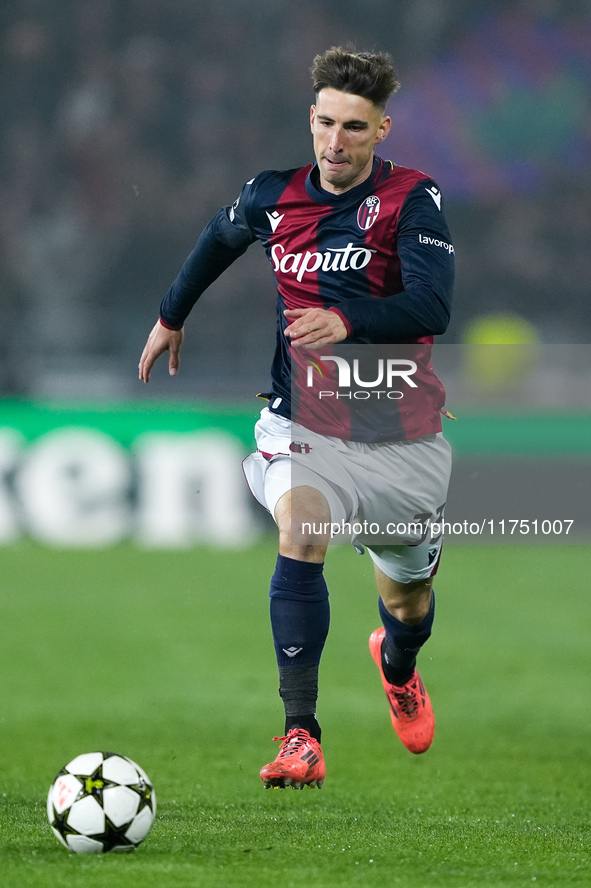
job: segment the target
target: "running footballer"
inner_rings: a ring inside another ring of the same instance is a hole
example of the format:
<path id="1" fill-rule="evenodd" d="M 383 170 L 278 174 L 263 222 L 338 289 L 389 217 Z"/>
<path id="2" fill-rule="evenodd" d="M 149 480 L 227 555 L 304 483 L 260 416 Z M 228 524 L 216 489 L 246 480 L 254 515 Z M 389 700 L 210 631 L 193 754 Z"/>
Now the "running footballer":
<path id="1" fill-rule="evenodd" d="M 310 117 L 315 163 L 288 171 L 264 171 L 246 183 L 238 200 L 220 210 L 208 223 L 160 306 L 160 317 L 149 337 L 138 367 L 140 379 L 148 383 L 153 362 L 168 350 L 170 374 L 178 372 L 184 322 L 202 292 L 257 239 L 267 252 L 277 288 L 277 333 L 268 400 L 255 427 L 257 450 L 243 464 L 251 492 L 275 519 L 279 537 L 278 556 L 270 586 L 270 615 L 286 721 L 278 755 L 259 772 L 265 787 L 321 786 L 326 775 L 317 710 L 319 664 L 329 627 L 328 591 L 323 570 L 332 523 L 354 524 L 356 520 L 403 527 L 418 519 L 441 521 L 451 469 L 450 449 L 442 434 L 443 389 L 429 361 L 433 336 L 444 332 L 449 321 L 454 273 L 454 253 L 438 185 L 426 174 L 379 158 L 374 151 L 392 129 L 385 105 L 399 86 L 389 55 L 333 48 L 315 58 L 312 69 L 315 98 Z M 381 626 L 371 634 L 369 645 L 387 696 L 393 727 L 407 749 L 416 754 L 427 751 L 434 735 L 433 707 L 416 668 L 417 655 L 431 633 L 434 616 L 433 579 L 440 561 L 442 538 L 424 534 L 389 536 L 383 545 L 360 534 L 350 540 L 359 552 L 366 548 L 374 564 Z M 416 374 L 403 401 L 389 400 L 384 408 L 361 411 L 345 397 L 332 399 L 319 423 L 307 397 L 319 354 L 337 371 L 339 347 L 409 345 Z"/>

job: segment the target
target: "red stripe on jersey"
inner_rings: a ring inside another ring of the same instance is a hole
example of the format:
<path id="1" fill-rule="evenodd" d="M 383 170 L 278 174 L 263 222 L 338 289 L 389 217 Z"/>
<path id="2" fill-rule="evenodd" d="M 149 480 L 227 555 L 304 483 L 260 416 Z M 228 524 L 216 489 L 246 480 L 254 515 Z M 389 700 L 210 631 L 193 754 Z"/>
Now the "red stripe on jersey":
<path id="1" fill-rule="evenodd" d="M 395 246 L 399 214 L 405 199 L 416 183 L 429 177 L 416 170 L 399 167 L 391 168 L 385 164 L 376 176 L 374 191 L 380 202 L 380 212 L 375 222 L 365 233 L 365 246 L 375 251 L 366 270 L 371 296 L 377 298 L 395 294 L 403 291 L 400 260 Z"/>
<path id="2" fill-rule="evenodd" d="M 331 361 L 327 366 L 323 363 L 324 372 L 316 373 L 309 371 L 316 369 L 320 355 L 333 355 L 333 346 L 325 346 L 319 350 L 301 350 L 297 348 L 291 349 L 292 403 L 292 418 L 300 424 L 321 434 L 350 439 L 351 433 L 351 404 L 345 399 L 341 399 L 335 394 L 338 390 L 338 375 L 336 366 Z"/>
<path id="3" fill-rule="evenodd" d="M 271 258 L 279 293 L 287 309 L 318 307 L 323 307 L 323 302 L 319 294 L 317 267 L 317 252 L 316 231 L 320 219 L 334 210 L 332 206 L 321 207 L 309 198 L 304 185 L 313 165 L 310 165 L 298 170 L 285 189 L 275 207 L 274 211 L 276 228 L 269 239 Z M 298 286 L 294 288 L 294 276 Z"/>
<path id="4" fill-rule="evenodd" d="M 304 186 L 313 166 L 310 165 L 297 171 L 283 192 L 274 209 L 275 220 L 280 219 L 270 239 L 271 260 L 275 275 L 280 299 L 287 309 L 304 308 L 325 308 L 325 303 L 320 293 L 318 270 L 322 263 L 318 250 L 317 233 L 320 221 L 334 212 L 334 207 L 330 204 L 323 206 L 310 198 Z M 307 427 L 313 427 L 314 418 L 308 412 L 308 398 L 302 396 L 307 376 L 307 367 L 298 348 L 292 348 L 290 343 L 292 418 Z M 350 437 L 350 419 L 348 406 L 342 402 L 337 406 L 338 418 L 336 425 L 343 438 Z M 286 230 L 282 231 L 282 223 L 285 218 Z"/>
<path id="5" fill-rule="evenodd" d="M 374 191 L 380 202 L 380 213 L 374 223 L 365 233 L 366 247 L 375 251 L 371 262 L 366 269 L 371 297 L 383 298 L 403 291 L 404 287 L 401 274 L 401 262 L 395 248 L 399 215 L 404 201 L 409 193 L 420 181 L 429 177 L 417 170 L 384 164 L 376 176 Z M 418 350 L 415 356 L 419 367 L 417 375 L 419 389 L 410 394 L 399 414 L 406 438 L 410 439 L 442 431 L 439 409 L 445 404 L 445 390 L 435 375 L 430 360 L 433 335 L 417 340 L 427 348 Z"/>

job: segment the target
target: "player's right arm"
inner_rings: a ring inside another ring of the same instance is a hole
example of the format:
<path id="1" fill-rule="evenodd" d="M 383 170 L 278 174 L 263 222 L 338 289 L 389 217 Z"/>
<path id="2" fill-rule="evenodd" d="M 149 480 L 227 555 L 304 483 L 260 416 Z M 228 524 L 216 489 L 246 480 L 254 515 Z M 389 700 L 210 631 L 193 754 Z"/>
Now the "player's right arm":
<path id="1" fill-rule="evenodd" d="M 244 188 L 240 198 L 230 207 L 224 207 L 213 217 L 203 231 L 190 255 L 186 259 L 178 275 L 161 303 L 159 319 L 150 333 L 139 363 L 139 379 L 145 383 L 149 381 L 151 369 L 156 361 L 165 351 L 169 351 L 169 373 L 174 376 L 178 372 L 180 361 L 180 351 L 183 339 L 183 325 L 194 305 L 203 292 L 241 255 L 256 238 L 249 227 L 246 216 L 246 207 L 251 195 L 250 182 Z"/>

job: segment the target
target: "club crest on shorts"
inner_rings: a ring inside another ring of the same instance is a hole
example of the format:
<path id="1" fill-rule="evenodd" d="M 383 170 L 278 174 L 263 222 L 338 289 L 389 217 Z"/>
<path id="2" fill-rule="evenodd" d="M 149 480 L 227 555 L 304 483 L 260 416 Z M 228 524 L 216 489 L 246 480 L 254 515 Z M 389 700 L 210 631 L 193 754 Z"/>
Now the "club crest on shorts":
<path id="1" fill-rule="evenodd" d="M 298 453 L 309 454 L 312 449 L 309 444 L 302 442 L 294 441 L 290 443 L 289 448 L 291 452 Z"/>
<path id="2" fill-rule="evenodd" d="M 380 209 L 380 200 L 377 196 L 373 195 L 364 200 L 358 209 L 357 220 L 359 227 L 363 230 L 368 230 L 374 223 L 378 217 Z"/>

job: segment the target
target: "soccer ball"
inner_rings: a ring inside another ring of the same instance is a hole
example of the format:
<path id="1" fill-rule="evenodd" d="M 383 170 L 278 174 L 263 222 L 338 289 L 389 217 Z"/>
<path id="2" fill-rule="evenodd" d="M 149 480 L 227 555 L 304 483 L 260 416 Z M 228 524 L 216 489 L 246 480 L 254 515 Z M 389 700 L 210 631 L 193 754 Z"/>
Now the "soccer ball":
<path id="1" fill-rule="evenodd" d="M 60 770 L 49 790 L 47 801 L 48 818 L 52 829 L 58 839 L 68 850 L 78 853 L 98 853 L 114 851 L 131 851 L 144 840 L 151 828 L 156 810 L 156 797 L 150 780 L 144 771 L 129 758 L 109 752 L 93 752 L 77 756 Z"/>

